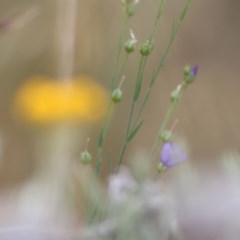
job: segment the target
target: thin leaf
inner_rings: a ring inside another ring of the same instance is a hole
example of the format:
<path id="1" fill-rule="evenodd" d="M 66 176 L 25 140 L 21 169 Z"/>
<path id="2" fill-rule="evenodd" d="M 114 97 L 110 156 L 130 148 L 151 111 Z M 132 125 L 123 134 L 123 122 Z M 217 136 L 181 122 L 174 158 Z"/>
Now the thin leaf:
<path id="1" fill-rule="evenodd" d="M 189 6 L 191 2 L 191 0 L 188 0 L 181 14 L 179 20 L 180 18 L 181 23 L 183 21 L 188 10 Z"/>
<path id="2" fill-rule="evenodd" d="M 101 149 L 102 148 L 104 140 L 104 137 L 105 133 L 104 128 L 102 128 L 99 136 L 98 145 Z"/>
<path id="3" fill-rule="evenodd" d="M 141 121 L 137 124 L 135 128 L 132 129 L 127 137 L 127 142 L 130 142 L 138 131 L 143 123 L 143 120 Z"/>

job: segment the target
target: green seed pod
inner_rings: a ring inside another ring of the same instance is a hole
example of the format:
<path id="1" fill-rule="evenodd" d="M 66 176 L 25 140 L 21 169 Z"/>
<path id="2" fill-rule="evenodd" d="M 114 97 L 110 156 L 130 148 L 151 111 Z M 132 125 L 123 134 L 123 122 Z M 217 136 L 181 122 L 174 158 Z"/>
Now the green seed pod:
<path id="1" fill-rule="evenodd" d="M 144 56 L 146 56 L 150 55 L 151 51 L 152 53 L 153 47 L 150 43 L 149 41 L 145 41 L 147 42 L 143 43 L 140 49 L 140 54 Z"/>
<path id="2" fill-rule="evenodd" d="M 135 14 L 136 10 L 136 6 L 132 4 L 130 4 L 126 7 L 125 11 L 127 16 L 130 17 L 131 17 Z"/>
<path id="3" fill-rule="evenodd" d="M 135 49 L 135 45 L 136 47 L 137 40 L 131 28 L 130 30 L 130 39 L 126 41 L 125 45 L 124 46 L 126 52 L 129 53 L 133 52 Z"/>
<path id="4" fill-rule="evenodd" d="M 183 70 L 184 74 L 185 77 L 190 75 L 191 70 L 191 66 L 189 65 L 185 65 Z"/>
<path id="5" fill-rule="evenodd" d="M 82 152 L 81 152 L 80 156 L 80 160 L 82 164 L 86 165 L 90 163 L 91 163 L 92 159 L 92 155 L 86 150 Z"/>
<path id="6" fill-rule="evenodd" d="M 172 137 L 172 132 L 168 130 L 164 130 L 160 135 L 160 140 L 161 138 L 162 142 L 167 142 L 171 141 Z"/>
<path id="7" fill-rule="evenodd" d="M 124 48 L 127 53 L 130 53 L 134 51 L 135 49 L 136 41 L 133 41 L 132 39 L 130 40 L 129 40 L 125 43 Z"/>
<path id="8" fill-rule="evenodd" d="M 166 167 L 161 163 L 159 163 L 157 167 L 157 171 L 160 173 L 164 172 L 166 169 Z"/>
<path id="9" fill-rule="evenodd" d="M 121 89 L 119 88 L 115 88 L 117 89 L 114 89 L 112 93 L 111 98 L 114 103 L 117 103 L 121 101 L 123 97 L 123 93 Z"/>

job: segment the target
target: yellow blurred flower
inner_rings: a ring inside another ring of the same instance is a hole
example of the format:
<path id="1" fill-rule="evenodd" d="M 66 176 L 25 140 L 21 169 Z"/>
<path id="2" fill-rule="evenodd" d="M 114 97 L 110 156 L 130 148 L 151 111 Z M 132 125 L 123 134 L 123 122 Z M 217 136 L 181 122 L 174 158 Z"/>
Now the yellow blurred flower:
<path id="1" fill-rule="evenodd" d="M 28 122 L 39 123 L 52 123 L 68 121 L 96 122 L 102 119 L 106 113 L 108 102 L 108 94 L 106 90 L 97 83 L 88 77 L 81 77 L 62 82 L 44 77 L 34 77 L 19 89 L 14 99 L 14 111 L 18 117 Z"/>

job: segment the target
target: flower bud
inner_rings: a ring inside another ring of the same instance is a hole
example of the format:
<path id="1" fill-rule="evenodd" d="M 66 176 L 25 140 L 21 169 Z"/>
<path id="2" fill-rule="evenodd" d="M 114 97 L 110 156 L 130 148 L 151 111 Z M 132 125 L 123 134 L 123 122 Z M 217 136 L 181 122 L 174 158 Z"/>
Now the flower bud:
<path id="1" fill-rule="evenodd" d="M 147 42 L 143 43 L 140 49 L 140 54 L 144 56 L 146 56 L 150 55 L 151 51 L 152 53 L 153 47 L 150 43 L 149 41 L 145 41 Z"/>
<path id="2" fill-rule="evenodd" d="M 135 48 L 137 41 L 133 32 L 131 28 L 130 30 L 130 34 L 131 38 L 125 43 L 124 48 L 127 53 L 130 53 L 134 51 L 135 49 Z"/>
<path id="3" fill-rule="evenodd" d="M 198 72 L 198 66 L 193 66 L 191 69 L 190 74 L 192 77 L 196 77 L 196 76 Z"/>
<path id="4" fill-rule="evenodd" d="M 92 159 L 92 155 L 86 150 L 82 152 L 81 152 L 80 156 L 80 160 L 82 164 L 86 165 L 90 163 L 91 163 Z"/>
<path id="5" fill-rule="evenodd" d="M 191 71 L 191 67 L 188 63 L 188 65 L 185 65 L 183 71 L 184 73 L 184 77 L 189 75 Z"/>
<path id="6" fill-rule="evenodd" d="M 128 17 L 130 17 L 134 15 L 136 11 L 136 5 L 138 4 L 139 0 L 121 0 L 122 3 L 125 9 L 125 12 Z"/>
<path id="7" fill-rule="evenodd" d="M 135 42 L 131 41 L 133 40 L 129 40 L 125 43 L 124 48 L 127 53 L 130 53 L 134 51 L 135 49 Z"/>
<path id="8" fill-rule="evenodd" d="M 164 172 L 167 168 L 160 162 L 157 167 L 157 171 L 160 173 Z"/>
<path id="9" fill-rule="evenodd" d="M 136 6 L 134 5 L 128 5 L 125 10 L 127 16 L 130 17 L 134 15 L 136 11 Z"/>
<path id="10" fill-rule="evenodd" d="M 198 66 L 194 66 L 192 67 L 188 65 L 187 64 L 184 68 L 184 82 L 187 84 L 189 84 L 193 82 L 197 74 L 198 70 Z"/>
<path id="11" fill-rule="evenodd" d="M 123 97 L 123 93 L 121 89 L 119 88 L 115 88 L 117 89 L 114 89 L 112 93 L 111 98 L 114 103 L 117 103 L 121 101 Z"/>
<path id="12" fill-rule="evenodd" d="M 168 142 L 171 141 L 172 136 L 172 132 L 168 130 L 164 130 L 160 135 L 160 139 L 164 142 Z"/>

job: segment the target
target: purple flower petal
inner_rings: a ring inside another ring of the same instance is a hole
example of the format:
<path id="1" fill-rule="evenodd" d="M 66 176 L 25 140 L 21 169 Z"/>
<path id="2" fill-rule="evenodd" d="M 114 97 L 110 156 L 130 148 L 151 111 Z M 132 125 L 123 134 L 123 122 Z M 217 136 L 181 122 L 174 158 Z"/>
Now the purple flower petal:
<path id="1" fill-rule="evenodd" d="M 197 65 L 192 67 L 190 72 L 193 77 L 195 77 L 197 75 L 198 71 L 198 66 Z"/>
<path id="2" fill-rule="evenodd" d="M 165 144 L 164 142 L 161 152 L 161 157 L 160 162 L 164 167 L 169 168 L 173 166 L 186 160 L 187 160 L 187 156 L 183 149 L 178 145 L 174 143 L 170 142 L 166 142 Z"/>

